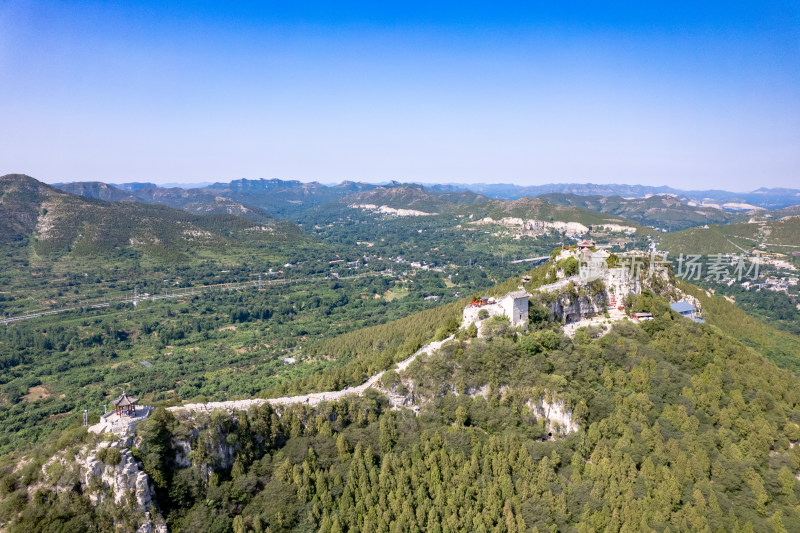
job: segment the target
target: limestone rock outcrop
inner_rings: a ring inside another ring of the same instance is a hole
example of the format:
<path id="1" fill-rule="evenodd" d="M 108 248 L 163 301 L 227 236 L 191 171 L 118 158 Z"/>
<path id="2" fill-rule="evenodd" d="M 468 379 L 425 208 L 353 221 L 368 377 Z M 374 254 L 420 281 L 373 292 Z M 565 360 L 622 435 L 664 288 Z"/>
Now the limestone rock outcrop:
<path id="1" fill-rule="evenodd" d="M 81 482 L 84 492 L 93 504 L 97 505 L 110 497 L 116 505 L 129 505 L 136 510 L 144 512 L 144 519 L 136 533 L 167 533 L 166 525 L 160 516 L 153 518 L 151 514 L 154 492 L 148 476 L 139 466 L 124 440 L 102 442 L 84 457 L 77 460 L 81 470 Z M 107 464 L 98 457 L 104 453 L 100 450 L 117 450 L 120 458 L 118 464 Z"/>

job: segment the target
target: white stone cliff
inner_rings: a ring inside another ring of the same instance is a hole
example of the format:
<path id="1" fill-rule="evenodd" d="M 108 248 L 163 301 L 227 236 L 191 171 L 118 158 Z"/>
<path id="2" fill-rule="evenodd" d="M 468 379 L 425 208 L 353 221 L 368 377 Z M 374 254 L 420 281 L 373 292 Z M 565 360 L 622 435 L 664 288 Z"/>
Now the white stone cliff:
<path id="1" fill-rule="evenodd" d="M 147 474 L 140 469 L 130 450 L 124 445 L 128 444 L 120 440 L 109 442 L 102 442 L 85 456 L 76 460 L 81 470 L 81 482 L 84 492 L 95 505 L 111 497 L 116 505 L 130 505 L 135 509 L 144 513 L 144 520 L 136 533 L 167 533 L 166 522 L 159 516 L 151 517 L 151 509 L 155 493 Z M 117 465 L 108 465 L 97 457 L 101 449 L 119 449 L 121 459 Z"/>

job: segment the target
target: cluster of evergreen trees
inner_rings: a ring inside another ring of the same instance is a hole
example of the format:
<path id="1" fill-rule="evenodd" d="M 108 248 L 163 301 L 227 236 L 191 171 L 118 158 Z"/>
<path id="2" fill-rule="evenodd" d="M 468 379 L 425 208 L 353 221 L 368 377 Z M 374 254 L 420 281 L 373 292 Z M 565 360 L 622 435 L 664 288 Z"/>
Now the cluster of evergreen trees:
<path id="1" fill-rule="evenodd" d="M 460 341 L 419 363 L 420 367 L 400 376 L 411 388 L 428 386 L 423 377 L 435 371 L 446 386 L 427 399 L 421 415 L 390 411 L 379 394 L 311 408 L 299 406 L 275 412 L 267 406 L 231 416 L 218 412 L 205 421 L 174 421 L 168 416 L 153 418 L 143 429 L 143 457 L 151 452 L 149 443 L 186 439 L 192 446 L 192 467 L 176 467 L 173 448 L 161 448 L 148 466 L 162 469 L 153 478 L 169 480 L 160 493 L 169 522 L 178 530 L 191 531 L 203 524 L 219 531 L 463 531 L 649 531 L 728 530 L 791 531 L 800 527 L 796 474 L 800 469 L 800 392 L 792 385 L 797 377 L 766 362 L 752 350 L 708 327 L 666 314 L 642 327 L 623 323 L 603 338 L 550 339 L 547 330 L 516 338 L 497 338 L 480 343 Z M 561 440 L 548 441 L 529 403 L 544 391 L 567 400 L 581 429 Z M 482 378 L 491 383 L 487 398 L 453 394 L 460 369 L 469 373 L 471 356 L 487 361 L 496 355 L 498 360 Z"/>
<path id="2" fill-rule="evenodd" d="M 389 410 L 386 398 L 376 392 L 313 408 L 301 405 L 276 410 L 266 406 L 232 414 L 221 412 L 176 418 L 161 409 L 140 427 L 141 446 L 135 451 L 156 485 L 159 505 L 173 531 L 308 531 L 792 531 L 800 529 L 800 484 L 795 477 L 800 470 L 800 396 L 795 375 L 778 367 L 710 325 L 698 325 L 666 311 L 641 326 L 622 322 L 600 339 L 579 331 L 573 341 L 545 328 L 522 336 L 508 329 L 489 339 L 455 341 L 396 376 L 390 385 L 421 391 L 422 413 Z M 565 400 L 580 430 L 550 441 L 533 406 L 543 396 Z M 48 514 L 32 512 L 13 519 L 12 530 L 46 528 Z M 1 488 L 18 494 L 16 475 L 6 470 Z M 485 396 L 468 393 L 480 383 L 489 386 Z M 75 495 L 49 493 L 42 496 L 48 502 Z"/>

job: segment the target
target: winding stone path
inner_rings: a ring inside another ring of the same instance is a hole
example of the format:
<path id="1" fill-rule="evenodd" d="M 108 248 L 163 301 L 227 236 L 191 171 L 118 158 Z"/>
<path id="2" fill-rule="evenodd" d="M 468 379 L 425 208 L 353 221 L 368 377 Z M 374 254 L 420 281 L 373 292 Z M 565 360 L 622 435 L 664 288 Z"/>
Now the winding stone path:
<path id="1" fill-rule="evenodd" d="M 352 394 L 362 395 L 367 389 L 379 384 L 383 371 L 374 375 L 362 384 L 354 387 L 346 387 L 342 390 L 311 393 L 303 395 L 264 399 L 260 398 L 202 403 L 188 404 L 167 408 L 171 411 L 185 411 L 208 412 L 218 409 L 231 410 L 246 410 L 254 405 L 259 406 L 267 403 L 274 405 L 304 404 L 315 406 L 324 401 L 335 401 Z M 451 336 L 441 341 L 434 341 L 424 346 L 412 355 L 396 365 L 397 371 L 404 371 L 419 355 L 433 353 L 455 336 Z"/>

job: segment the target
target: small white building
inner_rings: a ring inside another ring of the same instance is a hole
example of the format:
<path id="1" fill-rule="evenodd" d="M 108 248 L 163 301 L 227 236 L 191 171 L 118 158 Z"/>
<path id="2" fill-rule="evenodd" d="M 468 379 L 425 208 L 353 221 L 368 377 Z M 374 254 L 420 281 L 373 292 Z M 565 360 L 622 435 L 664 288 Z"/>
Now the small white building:
<path id="1" fill-rule="evenodd" d="M 519 290 L 508 293 L 499 299 L 487 298 L 476 300 L 469 304 L 463 311 L 463 316 L 462 327 L 468 327 L 473 323 L 480 327 L 482 311 L 486 311 L 484 319 L 493 316 L 506 316 L 513 327 L 526 325 L 528 318 L 528 306 L 530 294 L 524 290 Z"/>
<path id="2" fill-rule="evenodd" d="M 504 315 L 508 317 L 512 326 L 517 326 L 524 325 L 528 320 L 529 298 L 532 295 L 523 289 L 523 290 L 514 291 L 507 294 L 500 300 L 499 305 L 504 310 Z"/>

